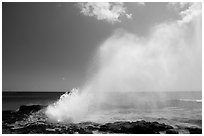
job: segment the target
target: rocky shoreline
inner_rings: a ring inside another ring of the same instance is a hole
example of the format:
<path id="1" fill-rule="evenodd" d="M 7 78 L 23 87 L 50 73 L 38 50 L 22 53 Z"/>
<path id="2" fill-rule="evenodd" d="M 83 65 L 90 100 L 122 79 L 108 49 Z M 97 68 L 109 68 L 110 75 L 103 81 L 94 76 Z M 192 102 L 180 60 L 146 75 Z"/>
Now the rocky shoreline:
<path id="1" fill-rule="evenodd" d="M 5 134 L 79 134 L 110 133 L 133 134 L 158 134 L 162 133 L 169 134 L 188 133 L 193 134 L 201 134 L 202 132 L 202 128 L 196 127 L 180 127 L 182 126 L 174 127 L 163 123 L 155 122 L 148 122 L 143 120 L 139 121 L 117 121 L 117 122 L 101 124 L 93 122 L 71 123 L 67 124 L 58 123 L 54 123 L 48 122 L 46 117 L 44 114 L 44 110 L 46 106 L 38 105 L 33 105 L 27 106 L 23 105 L 16 111 L 3 111 L 2 114 L 2 133 Z"/>

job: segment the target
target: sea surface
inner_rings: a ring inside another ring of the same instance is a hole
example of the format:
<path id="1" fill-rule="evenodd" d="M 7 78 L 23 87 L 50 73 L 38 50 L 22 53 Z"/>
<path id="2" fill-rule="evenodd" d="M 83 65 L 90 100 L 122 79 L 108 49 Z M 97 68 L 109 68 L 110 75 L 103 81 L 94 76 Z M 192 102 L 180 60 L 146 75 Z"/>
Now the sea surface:
<path id="1" fill-rule="evenodd" d="M 89 120 L 100 123 L 119 121 L 125 120 L 126 121 L 136 120 L 157 121 L 161 123 L 164 123 L 175 126 L 175 125 L 184 126 L 191 126 L 202 127 L 202 92 L 165 92 L 159 96 L 165 96 L 162 101 L 157 101 L 156 106 L 147 104 L 145 102 L 141 101 L 138 104 L 138 101 L 133 101 L 140 98 L 141 100 L 146 99 L 148 100 L 155 99 L 162 99 L 153 93 L 130 93 L 126 94 L 112 93 L 108 96 L 110 97 L 117 98 L 121 102 L 119 106 L 113 102 L 107 103 L 101 107 L 102 110 L 93 111 L 91 115 L 84 118 L 84 121 L 89 121 Z M 31 105 L 35 104 L 48 105 L 54 102 L 59 99 L 59 97 L 65 92 L 2 92 L 2 110 L 16 110 L 22 105 Z M 129 101 L 128 104 L 130 106 L 124 105 L 128 103 L 125 101 Z"/>
<path id="2" fill-rule="evenodd" d="M 47 105 L 56 101 L 64 92 L 2 92 L 2 110 L 16 110 L 22 105 L 32 105 L 36 104 Z"/>

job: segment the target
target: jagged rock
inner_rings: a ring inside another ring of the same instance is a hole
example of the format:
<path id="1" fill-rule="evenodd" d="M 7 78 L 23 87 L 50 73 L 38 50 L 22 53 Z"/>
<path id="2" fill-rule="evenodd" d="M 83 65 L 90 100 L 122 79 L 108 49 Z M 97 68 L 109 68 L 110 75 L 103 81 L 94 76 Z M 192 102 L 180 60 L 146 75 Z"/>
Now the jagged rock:
<path id="1" fill-rule="evenodd" d="M 124 133 L 141 134 L 156 134 L 160 132 L 165 130 L 172 129 L 173 127 L 168 125 L 157 123 L 159 122 L 147 122 L 143 120 L 142 121 L 132 122 L 121 122 L 107 123 L 103 125 L 99 128 L 99 131 L 107 131 L 111 133 Z"/>
<path id="2" fill-rule="evenodd" d="M 131 121 L 121 121 L 110 123 L 100 124 L 92 122 L 72 123 L 68 124 L 52 123 L 47 121 L 47 118 L 44 113 L 44 107 L 46 106 L 38 105 L 32 105 L 28 106 L 21 106 L 18 111 L 3 111 L 2 114 L 2 133 L 5 134 L 60 134 L 77 134 L 75 133 L 81 134 L 104 133 L 112 133 L 135 134 L 157 134 L 159 133 L 176 134 L 180 129 L 179 127 L 176 129 L 171 126 L 167 125 L 163 123 L 155 122 L 148 122 L 143 120 L 141 121 L 129 122 Z M 189 131 L 189 133 L 194 134 L 199 134 L 203 133 L 201 128 L 189 127 L 188 128 L 184 127 L 185 128 L 181 128 Z"/>
<path id="3" fill-rule="evenodd" d="M 21 105 L 18 111 L 3 111 L 2 114 L 2 122 L 5 123 L 11 124 L 12 123 L 16 123 L 14 122 L 22 120 L 27 117 L 29 117 L 27 116 L 34 112 L 36 112 L 40 110 L 44 107 L 46 106 L 38 105 L 33 105 L 27 106 L 23 105 L 22 107 Z"/>
<path id="4" fill-rule="evenodd" d="M 193 127 L 187 127 L 186 129 L 188 130 L 190 134 L 202 134 L 202 129 L 201 128 Z"/>
<path id="5" fill-rule="evenodd" d="M 26 106 L 28 105 L 24 105 L 20 106 L 19 110 L 17 112 L 21 114 L 29 114 L 33 112 L 36 112 L 42 109 L 44 106 L 40 105 L 34 105 Z"/>
<path id="6" fill-rule="evenodd" d="M 2 114 L 2 122 L 5 123 L 12 124 L 10 123 L 15 123 L 17 121 L 21 120 L 26 117 L 26 115 L 20 114 L 16 112 L 12 111 L 3 111 Z"/>
<path id="7" fill-rule="evenodd" d="M 178 134 L 179 132 L 174 129 L 170 129 L 166 131 L 166 134 Z"/>

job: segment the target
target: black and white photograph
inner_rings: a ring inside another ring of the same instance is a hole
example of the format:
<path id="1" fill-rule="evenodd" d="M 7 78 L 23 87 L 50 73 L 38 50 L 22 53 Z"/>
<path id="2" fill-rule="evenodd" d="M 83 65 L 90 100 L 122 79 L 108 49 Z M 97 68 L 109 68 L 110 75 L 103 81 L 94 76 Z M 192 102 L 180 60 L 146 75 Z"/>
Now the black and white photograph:
<path id="1" fill-rule="evenodd" d="M 202 2 L 107 2 L 38 2 L 11 2 L 3 1 L 2 6 L 2 100 L 2 134 L 202 134 Z"/>

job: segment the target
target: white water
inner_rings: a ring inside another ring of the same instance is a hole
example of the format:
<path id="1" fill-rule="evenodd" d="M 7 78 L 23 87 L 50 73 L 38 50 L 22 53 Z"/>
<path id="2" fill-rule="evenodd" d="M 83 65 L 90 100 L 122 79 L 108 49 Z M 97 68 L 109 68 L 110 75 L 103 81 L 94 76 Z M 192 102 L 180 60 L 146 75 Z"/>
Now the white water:
<path id="1" fill-rule="evenodd" d="M 129 33 L 121 29 L 116 30 L 111 37 L 106 40 L 98 49 L 95 56 L 95 60 L 97 69 L 93 73 L 89 79 L 91 79 L 79 90 L 72 90 L 70 94 L 64 94 L 56 103 L 49 105 L 46 111 L 46 114 L 51 121 L 66 122 L 78 122 L 82 121 L 84 117 L 88 115 L 91 116 L 92 112 L 102 111 L 103 107 L 110 104 L 115 107 L 125 106 L 130 107 L 138 107 L 144 103 L 153 107 L 157 107 L 157 101 L 164 101 L 167 97 L 158 92 L 169 91 L 186 91 L 201 90 L 202 68 L 201 34 L 201 12 L 201 8 L 199 4 L 192 4 L 191 7 L 197 5 L 195 12 L 193 11 L 186 15 L 179 21 L 164 22 L 153 27 L 152 28 L 146 37 L 139 37 L 135 34 Z M 120 99 L 115 95 L 110 95 L 112 92 L 117 95 L 117 92 L 131 93 L 132 92 L 148 92 L 153 91 L 155 96 L 142 94 L 135 97 L 126 97 L 124 94 L 124 99 Z"/>

